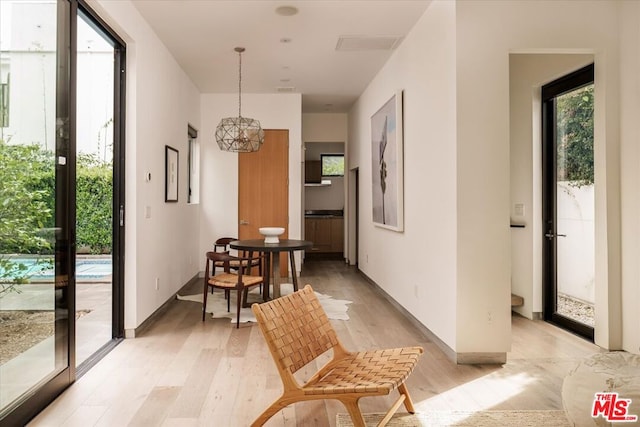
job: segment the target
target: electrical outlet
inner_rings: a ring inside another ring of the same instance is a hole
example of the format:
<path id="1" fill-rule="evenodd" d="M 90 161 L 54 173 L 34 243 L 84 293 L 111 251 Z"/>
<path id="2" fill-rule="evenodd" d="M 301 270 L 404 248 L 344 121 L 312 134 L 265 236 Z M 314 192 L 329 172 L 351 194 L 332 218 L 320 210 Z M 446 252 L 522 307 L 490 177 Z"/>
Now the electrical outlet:
<path id="1" fill-rule="evenodd" d="M 155 278 L 155 289 L 158 290 L 159 290 L 159 278 Z"/>
<path id="2" fill-rule="evenodd" d="M 493 319 L 493 315 L 491 311 L 487 311 L 487 321 L 488 323 L 492 323 Z"/>

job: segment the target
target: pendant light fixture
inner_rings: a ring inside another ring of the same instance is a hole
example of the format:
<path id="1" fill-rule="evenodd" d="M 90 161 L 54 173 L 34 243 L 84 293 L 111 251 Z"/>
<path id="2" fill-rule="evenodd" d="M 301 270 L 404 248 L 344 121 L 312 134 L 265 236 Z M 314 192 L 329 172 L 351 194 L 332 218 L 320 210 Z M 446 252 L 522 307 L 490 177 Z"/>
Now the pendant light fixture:
<path id="1" fill-rule="evenodd" d="M 258 120 L 242 117 L 241 112 L 241 96 L 242 64 L 241 55 L 246 49 L 242 47 L 237 47 L 233 50 L 238 51 L 239 61 L 238 110 L 238 117 L 232 117 L 222 118 L 215 131 L 216 140 L 221 150 L 233 152 L 253 152 L 259 150 L 264 141 L 264 132 Z"/>

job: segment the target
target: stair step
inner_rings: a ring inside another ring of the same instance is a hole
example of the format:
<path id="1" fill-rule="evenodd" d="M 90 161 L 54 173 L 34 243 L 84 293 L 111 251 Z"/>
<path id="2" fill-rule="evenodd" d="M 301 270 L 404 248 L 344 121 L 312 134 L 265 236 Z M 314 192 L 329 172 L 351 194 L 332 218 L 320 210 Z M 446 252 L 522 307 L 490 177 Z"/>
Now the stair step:
<path id="1" fill-rule="evenodd" d="M 524 305 L 524 301 L 523 297 L 513 294 L 511 294 L 511 306 L 514 307 L 520 306 Z"/>

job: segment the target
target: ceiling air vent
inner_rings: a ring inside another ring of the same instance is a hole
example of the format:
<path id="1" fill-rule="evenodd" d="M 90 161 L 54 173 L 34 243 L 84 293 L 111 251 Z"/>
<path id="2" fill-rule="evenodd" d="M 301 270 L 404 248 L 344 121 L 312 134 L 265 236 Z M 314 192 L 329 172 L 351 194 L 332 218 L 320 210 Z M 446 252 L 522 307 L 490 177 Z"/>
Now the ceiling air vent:
<path id="1" fill-rule="evenodd" d="M 341 36 L 338 40 L 336 47 L 336 51 L 352 51 L 375 50 L 393 50 L 399 45 L 402 39 L 402 36 Z"/>
<path id="2" fill-rule="evenodd" d="M 288 87 L 277 87 L 277 92 L 293 92 L 295 91 L 295 87 L 290 86 Z"/>

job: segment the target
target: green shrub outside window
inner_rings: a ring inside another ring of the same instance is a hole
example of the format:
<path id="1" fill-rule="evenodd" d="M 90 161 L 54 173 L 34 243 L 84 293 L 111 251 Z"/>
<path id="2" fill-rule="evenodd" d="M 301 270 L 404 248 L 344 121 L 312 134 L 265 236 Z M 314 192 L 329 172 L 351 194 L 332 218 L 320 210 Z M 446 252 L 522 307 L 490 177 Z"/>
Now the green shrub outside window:
<path id="1" fill-rule="evenodd" d="M 321 157 L 322 176 L 344 176 L 344 154 L 322 154 Z"/>

